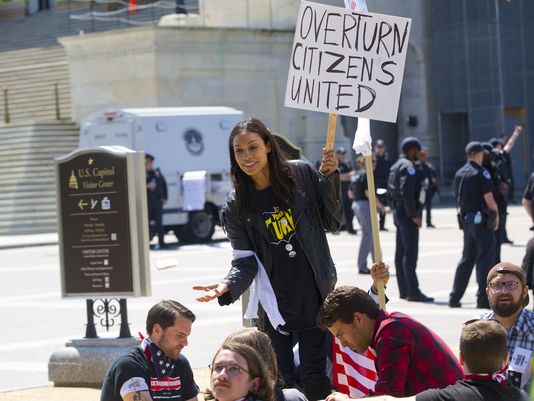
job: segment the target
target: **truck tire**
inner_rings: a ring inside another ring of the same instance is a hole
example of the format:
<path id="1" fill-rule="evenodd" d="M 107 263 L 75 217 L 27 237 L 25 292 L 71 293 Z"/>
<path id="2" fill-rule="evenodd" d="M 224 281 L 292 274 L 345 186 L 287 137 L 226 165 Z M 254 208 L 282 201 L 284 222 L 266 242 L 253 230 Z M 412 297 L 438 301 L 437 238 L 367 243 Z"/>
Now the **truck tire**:
<path id="1" fill-rule="evenodd" d="M 214 233 L 216 220 L 210 209 L 205 209 L 205 210 L 190 212 L 189 215 L 189 221 L 183 228 L 179 237 L 179 241 L 185 243 L 202 243 L 210 241 Z"/>

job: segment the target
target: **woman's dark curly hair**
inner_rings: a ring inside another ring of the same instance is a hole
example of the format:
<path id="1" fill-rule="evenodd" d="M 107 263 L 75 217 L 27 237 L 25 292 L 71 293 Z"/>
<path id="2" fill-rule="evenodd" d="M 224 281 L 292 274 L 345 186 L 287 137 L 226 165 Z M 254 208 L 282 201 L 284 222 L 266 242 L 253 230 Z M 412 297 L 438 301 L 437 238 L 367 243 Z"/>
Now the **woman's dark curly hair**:
<path id="1" fill-rule="evenodd" d="M 265 145 L 270 147 L 271 151 L 267 155 L 270 176 L 269 176 L 271 187 L 274 193 L 275 200 L 280 202 L 279 206 L 287 208 L 290 207 L 291 199 L 291 188 L 295 186 L 296 180 L 289 164 L 286 156 L 282 151 L 267 127 L 259 120 L 255 118 L 248 118 L 238 123 L 233 129 L 230 135 L 228 143 L 231 167 L 230 173 L 235 192 L 236 206 L 238 213 L 248 216 L 253 216 L 259 212 L 259 199 L 252 179 L 244 172 L 240 168 L 236 160 L 233 145 L 234 138 L 238 135 L 244 132 L 249 132 L 258 134 L 262 139 Z"/>

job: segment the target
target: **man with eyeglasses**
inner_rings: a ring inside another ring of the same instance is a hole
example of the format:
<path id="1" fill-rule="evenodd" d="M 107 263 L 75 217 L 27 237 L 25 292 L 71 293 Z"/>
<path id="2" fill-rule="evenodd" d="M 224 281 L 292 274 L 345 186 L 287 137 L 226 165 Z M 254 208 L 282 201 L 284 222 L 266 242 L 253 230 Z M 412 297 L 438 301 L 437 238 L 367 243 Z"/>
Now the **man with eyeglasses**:
<path id="1" fill-rule="evenodd" d="M 101 401 L 131 401 L 135 400 L 144 401 L 166 400 L 181 401 L 197 401 L 198 387 L 194 380 L 192 370 L 188 361 L 181 353 L 182 349 L 188 345 L 188 339 L 195 316 L 191 311 L 176 301 L 164 300 L 153 306 L 148 313 L 146 327 L 148 337 L 144 338 L 140 346 L 131 348 L 127 353 L 114 361 L 108 371 L 104 380 L 101 395 Z"/>
<path id="2" fill-rule="evenodd" d="M 493 267 L 487 275 L 487 293 L 492 311 L 481 315 L 481 319 L 494 319 L 500 322 L 506 330 L 508 339 L 507 346 L 510 357 L 510 362 L 507 372 L 509 382 L 519 388 L 527 390 L 530 386 L 532 373 L 531 368 L 531 362 L 534 356 L 534 312 L 530 311 L 525 308 L 529 303 L 528 287 L 525 274 L 521 267 L 508 262 L 501 262 Z"/>

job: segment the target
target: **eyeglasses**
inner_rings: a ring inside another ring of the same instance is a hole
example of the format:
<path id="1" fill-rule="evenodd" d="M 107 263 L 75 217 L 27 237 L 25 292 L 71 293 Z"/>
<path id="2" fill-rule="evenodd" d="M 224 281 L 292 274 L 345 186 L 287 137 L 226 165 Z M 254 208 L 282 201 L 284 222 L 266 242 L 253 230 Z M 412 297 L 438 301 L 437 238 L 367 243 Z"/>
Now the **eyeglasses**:
<path id="1" fill-rule="evenodd" d="M 506 290 L 513 291 L 517 289 L 520 283 L 516 281 L 507 281 L 505 282 L 495 282 L 489 283 L 489 286 L 491 290 L 495 291 L 499 291 L 503 289 L 505 286 Z"/>
<path id="2" fill-rule="evenodd" d="M 237 365 L 231 365 L 227 366 L 223 365 L 214 365 L 210 364 L 208 366 L 212 374 L 214 374 L 212 373 L 221 374 L 224 369 L 229 377 L 235 377 L 238 375 L 241 370 L 245 372 L 250 375 L 250 372 L 243 368 Z"/>

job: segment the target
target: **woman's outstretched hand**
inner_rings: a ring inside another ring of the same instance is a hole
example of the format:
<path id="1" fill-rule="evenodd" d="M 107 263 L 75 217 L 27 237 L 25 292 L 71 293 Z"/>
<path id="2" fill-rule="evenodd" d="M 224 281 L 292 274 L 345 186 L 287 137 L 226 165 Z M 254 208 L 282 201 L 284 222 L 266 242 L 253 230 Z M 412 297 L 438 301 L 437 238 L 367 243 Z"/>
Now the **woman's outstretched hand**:
<path id="1" fill-rule="evenodd" d="M 194 286 L 192 290 L 201 291 L 205 292 L 200 297 L 196 298 L 197 301 L 202 302 L 208 302 L 219 297 L 225 293 L 229 290 L 227 285 L 223 283 L 219 283 L 206 286 Z"/>

